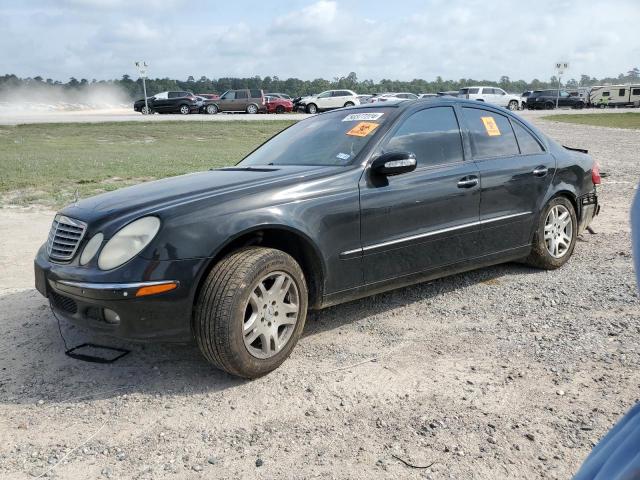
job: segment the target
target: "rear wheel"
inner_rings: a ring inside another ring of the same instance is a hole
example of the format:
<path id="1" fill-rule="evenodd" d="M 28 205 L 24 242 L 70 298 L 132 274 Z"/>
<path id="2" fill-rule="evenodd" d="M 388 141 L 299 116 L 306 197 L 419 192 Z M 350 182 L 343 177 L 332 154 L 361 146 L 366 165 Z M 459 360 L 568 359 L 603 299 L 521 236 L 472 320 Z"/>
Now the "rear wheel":
<path id="1" fill-rule="evenodd" d="M 280 105 L 278 105 L 275 110 L 276 114 L 281 114 L 285 112 L 285 110 L 284 106 Z"/>
<path id="2" fill-rule="evenodd" d="M 216 114 L 218 113 L 218 109 L 216 105 L 212 104 L 211 104 L 206 107 L 206 113 L 209 114 Z"/>
<path id="3" fill-rule="evenodd" d="M 279 250 L 259 247 L 250 247 L 235 252 L 222 259 L 208 275 L 196 302 L 193 323 L 193 332 L 200 350 L 207 360 L 215 366 L 231 374 L 253 379 L 266 374 L 277 368 L 290 355 L 302 332 L 306 317 L 308 298 L 307 287 L 303 273 L 296 261 L 289 255 Z"/>
<path id="4" fill-rule="evenodd" d="M 565 264 L 572 254 L 575 246 L 577 234 L 577 217 L 572 203 L 566 197 L 556 197 L 549 202 L 540 215 L 538 227 L 534 235 L 533 248 L 526 262 L 533 266 L 545 269 L 555 269 Z"/>
<path id="5" fill-rule="evenodd" d="M 508 105 L 508 109 L 511 111 L 517 111 L 519 108 L 518 102 L 515 100 L 511 100 Z"/>
<path id="6" fill-rule="evenodd" d="M 316 114 L 318 110 L 316 105 L 312 103 L 308 105 L 307 105 L 306 109 L 308 114 Z"/>
<path id="7" fill-rule="evenodd" d="M 258 109 L 257 105 L 253 104 L 247 105 L 246 112 L 250 114 L 254 114 L 258 113 Z"/>
<path id="8" fill-rule="evenodd" d="M 550 110 L 554 109 L 555 105 L 551 102 L 546 102 L 545 105 L 545 109 Z"/>
<path id="9" fill-rule="evenodd" d="M 185 104 L 180 106 L 179 111 L 181 114 L 186 115 L 190 113 L 190 107 L 187 105 Z"/>
<path id="10" fill-rule="evenodd" d="M 143 106 L 141 110 L 141 112 L 143 115 L 147 115 L 152 113 L 151 109 L 147 106 Z"/>

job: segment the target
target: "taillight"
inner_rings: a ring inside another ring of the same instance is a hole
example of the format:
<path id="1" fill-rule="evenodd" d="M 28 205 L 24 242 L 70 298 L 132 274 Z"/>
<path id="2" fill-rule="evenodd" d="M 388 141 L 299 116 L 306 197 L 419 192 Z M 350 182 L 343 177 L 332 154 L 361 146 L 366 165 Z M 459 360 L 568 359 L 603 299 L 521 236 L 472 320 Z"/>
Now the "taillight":
<path id="1" fill-rule="evenodd" d="M 594 163 L 592 169 L 592 184 L 597 185 L 601 184 L 601 180 L 600 167 L 597 161 L 594 161 Z"/>

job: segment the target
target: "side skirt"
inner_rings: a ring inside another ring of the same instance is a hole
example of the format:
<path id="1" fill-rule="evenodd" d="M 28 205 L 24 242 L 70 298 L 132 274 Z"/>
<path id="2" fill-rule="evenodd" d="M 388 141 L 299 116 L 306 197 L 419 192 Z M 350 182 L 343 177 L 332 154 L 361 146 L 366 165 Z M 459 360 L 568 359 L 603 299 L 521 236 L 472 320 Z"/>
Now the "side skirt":
<path id="1" fill-rule="evenodd" d="M 320 309 L 400 288 L 468 271 L 499 264 L 522 259 L 528 256 L 531 250 L 531 245 L 512 249 L 452 264 L 437 268 L 365 285 L 351 289 L 328 294 L 323 296 L 322 303 Z"/>

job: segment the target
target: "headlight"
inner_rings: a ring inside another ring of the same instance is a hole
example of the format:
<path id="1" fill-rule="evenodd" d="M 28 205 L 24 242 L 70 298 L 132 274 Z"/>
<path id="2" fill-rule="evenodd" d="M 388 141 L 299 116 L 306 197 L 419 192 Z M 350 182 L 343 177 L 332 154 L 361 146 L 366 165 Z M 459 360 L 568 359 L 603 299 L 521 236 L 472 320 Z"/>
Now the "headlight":
<path id="1" fill-rule="evenodd" d="M 117 267 L 123 264 L 132 258 L 145 248 L 156 235 L 160 227 L 160 220 L 156 217 L 148 216 L 150 217 L 144 217 L 129 224 L 116 233 L 106 244 L 102 250 L 98 259 L 98 265 L 101 270 L 109 270 Z"/>
<path id="2" fill-rule="evenodd" d="M 86 245 L 81 255 L 80 260 L 80 264 L 84 266 L 91 261 L 99 249 L 102 243 L 104 237 L 102 233 L 98 233 L 92 237 Z"/>

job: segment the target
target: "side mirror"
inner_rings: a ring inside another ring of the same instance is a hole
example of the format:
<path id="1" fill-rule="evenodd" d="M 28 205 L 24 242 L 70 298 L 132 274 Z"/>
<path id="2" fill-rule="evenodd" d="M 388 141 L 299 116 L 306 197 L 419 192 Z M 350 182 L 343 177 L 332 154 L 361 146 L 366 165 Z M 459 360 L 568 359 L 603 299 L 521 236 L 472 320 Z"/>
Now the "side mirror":
<path id="1" fill-rule="evenodd" d="M 410 172 L 416 169 L 417 165 L 415 154 L 408 152 L 390 152 L 381 155 L 373 160 L 371 167 L 372 171 L 380 175 L 389 176 L 397 175 Z"/>

